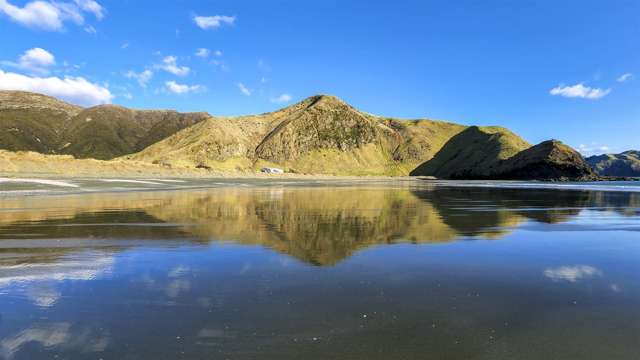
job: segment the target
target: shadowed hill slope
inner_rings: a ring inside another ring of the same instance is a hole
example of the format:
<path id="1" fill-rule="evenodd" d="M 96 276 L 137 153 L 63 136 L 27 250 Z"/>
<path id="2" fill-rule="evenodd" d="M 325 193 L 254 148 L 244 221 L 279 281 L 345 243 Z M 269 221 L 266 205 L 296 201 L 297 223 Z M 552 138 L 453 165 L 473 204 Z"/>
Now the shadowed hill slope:
<path id="1" fill-rule="evenodd" d="M 560 180 L 594 180 L 597 176 L 579 153 L 568 146 L 556 140 L 549 140 L 525 150 L 502 162 L 493 177 L 503 179 L 537 179 Z"/>
<path id="2" fill-rule="evenodd" d="M 640 151 L 631 150 L 618 154 L 608 154 L 588 157 L 586 160 L 592 167 L 595 172 L 603 176 L 617 176 L 640 177 Z"/>
<path id="3" fill-rule="evenodd" d="M 15 151 L 34 151 L 46 154 L 68 154 L 80 158 L 111 159 L 115 157 L 139 151 L 151 144 L 163 139 L 179 130 L 192 125 L 209 117 L 206 113 L 181 114 L 174 111 L 134 110 L 112 105 L 102 105 L 86 109 L 66 103 L 45 95 L 19 91 L 0 91 L 0 149 Z"/>
<path id="4" fill-rule="evenodd" d="M 473 126 L 453 137 L 434 158 L 421 165 L 411 172 L 411 175 L 432 176 L 445 179 L 493 179 L 516 180 L 596 180 L 597 176 L 579 153 L 570 147 L 555 140 L 546 141 L 532 147 L 525 141 L 506 129 L 498 127 L 477 127 Z"/>
<path id="5" fill-rule="evenodd" d="M 293 172 L 344 175 L 405 175 L 418 164 L 431 158 L 450 137 L 463 130 L 464 126 L 443 122 L 427 120 L 403 121 L 375 116 L 361 112 L 333 96 L 319 95 L 278 111 L 259 115 L 230 118 L 213 118 L 177 133 L 137 153 L 126 157 L 130 159 L 163 163 L 180 166 L 198 166 L 237 171 L 254 171 L 263 165 L 276 165 Z"/>
<path id="6" fill-rule="evenodd" d="M 501 162 L 530 147 L 530 144 L 507 129 L 500 127 L 484 127 L 472 126 L 450 139 L 436 155 L 433 159 L 421 165 L 411 172 L 411 175 L 426 175 L 441 178 L 459 179 L 487 177 L 494 173 Z"/>

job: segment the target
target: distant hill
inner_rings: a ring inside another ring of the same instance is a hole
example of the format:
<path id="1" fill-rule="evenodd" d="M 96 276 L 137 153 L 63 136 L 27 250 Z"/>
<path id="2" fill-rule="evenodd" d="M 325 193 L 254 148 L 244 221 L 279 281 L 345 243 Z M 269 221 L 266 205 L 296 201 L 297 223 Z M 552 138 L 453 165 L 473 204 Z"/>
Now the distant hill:
<path id="1" fill-rule="evenodd" d="M 261 115 L 232 118 L 213 118 L 183 130 L 137 153 L 126 157 L 128 159 L 156 162 L 181 166 L 196 166 L 237 171 L 254 171 L 261 166 L 270 165 L 282 167 L 292 172 L 345 175 L 407 175 L 411 169 L 433 156 L 449 138 L 466 128 L 458 124 L 429 120 L 402 121 L 395 119 L 379 117 L 361 112 L 333 96 L 319 95 L 278 111 Z"/>
<path id="2" fill-rule="evenodd" d="M 192 125 L 209 117 L 207 113 L 190 113 L 184 114 L 166 110 L 133 110 L 113 105 L 102 105 L 85 109 L 58 100 L 44 95 L 18 91 L 0 91 L 0 149 L 15 151 L 34 151 L 47 154 L 69 154 L 79 158 L 109 159 L 139 151 L 151 144 L 163 139 L 179 130 Z"/>
<path id="3" fill-rule="evenodd" d="M 640 177 L 640 151 L 631 150 L 618 154 L 608 154 L 588 157 L 586 160 L 599 175 L 604 176 L 636 177 Z"/>

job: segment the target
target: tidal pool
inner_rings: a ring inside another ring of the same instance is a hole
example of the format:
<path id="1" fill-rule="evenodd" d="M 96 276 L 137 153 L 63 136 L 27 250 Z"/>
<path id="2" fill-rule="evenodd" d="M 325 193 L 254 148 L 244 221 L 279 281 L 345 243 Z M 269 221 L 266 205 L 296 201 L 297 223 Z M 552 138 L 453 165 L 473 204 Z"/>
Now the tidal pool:
<path id="1" fill-rule="evenodd" d="M 0 199 L 0 359 L 471 359 L 640 359 L 640 193 L 512 188 L 383 185 L 355 186 L 282 186 L 230 186 L 207 189 L 7 197 Z"/>

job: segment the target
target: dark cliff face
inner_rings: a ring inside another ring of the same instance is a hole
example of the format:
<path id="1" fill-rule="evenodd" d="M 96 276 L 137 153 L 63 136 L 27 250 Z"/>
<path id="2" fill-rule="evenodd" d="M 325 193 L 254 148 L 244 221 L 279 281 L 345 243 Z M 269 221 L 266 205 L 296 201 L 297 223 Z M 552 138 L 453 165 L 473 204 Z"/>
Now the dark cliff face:
<path id="1" fill-rule="evenodd" d="M 640 151 L 631 150 L 618 154 L 608 154 L 589 157 L 586 160 L 599 175 L 603 176 L 626 177 L 640 177 Z"/>

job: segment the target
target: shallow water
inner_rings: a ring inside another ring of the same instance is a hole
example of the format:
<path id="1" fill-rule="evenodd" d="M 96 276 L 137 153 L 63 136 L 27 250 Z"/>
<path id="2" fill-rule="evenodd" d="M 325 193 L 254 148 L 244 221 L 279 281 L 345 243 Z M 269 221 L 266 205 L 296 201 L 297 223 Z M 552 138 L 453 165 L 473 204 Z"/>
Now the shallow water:
<path id="1" fill-rule="evenodd" d="M 521 183 L 465 185 L 454 183 L 420 185 L 414 182 L 349 186 L 344 184 L 300 183 L 221 182 L 214 188 L 196 188 L 171 191 L 130 191 L 160 187 L 155 184 L 119 183 L 115 193 L 83 192 L 77 189 L 101 189 L 96 180 L 69 180 L 75 187 L 36 183 L 14 183 L 4 191 L 62 188 L 64 195 L 0 197 L 0 359 L 523 359 L 638 359 L 640 350 L 640 192 L 585 190 L 524 189 Z M 205 187 L 205 183 L 173 183 L 172 187 Z"/>

